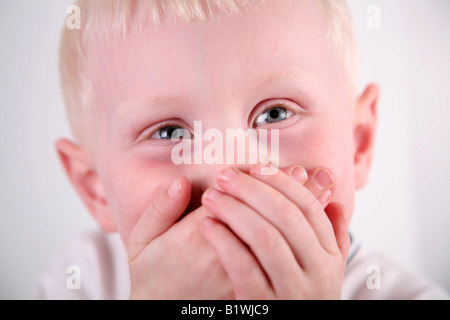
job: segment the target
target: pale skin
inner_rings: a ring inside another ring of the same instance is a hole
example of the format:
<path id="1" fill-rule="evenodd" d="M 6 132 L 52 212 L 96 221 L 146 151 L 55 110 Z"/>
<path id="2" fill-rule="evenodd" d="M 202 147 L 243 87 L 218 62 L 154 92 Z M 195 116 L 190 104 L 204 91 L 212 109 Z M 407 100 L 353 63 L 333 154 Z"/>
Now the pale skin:
<path id="1" fill-rule="evenodd" d="M 79 145 L 65 139 L 58 140 L 56 146 L 69 177 L 85 204 L 105 232 L 117 231 L 128 248 L 131 282 L 130 299 L 219 299 L 223 298 L 265 299 L 339 298 L 349 243 L 347 231 L 353 210 L 354 192 L 365 184 L 371 162 L 376 121 L 376 107 L 379 93 L 376 85 L 369 85 L 359 97 L 352 94 L 333 47 L 326 38 L 327 26 L 319 8 L 311 1 L 286 0 L 281 7 L 275 0 L 239 16 L 222 17 L 195 24 L 188 24 L 167 20 L 159 27 L 150 25 L 138 34 L 100 44 L 96 42 L 87 44 L 88 68 L 96 89 L 95 125 L 91 126 L 89 144 Z M 169 156 L 175 142 L 161 139 L 161 129 L 170 125 L 190 130 L 197 119 L 202 121 L 204 130 L 255 127 L 280 130 L 280 170 L 274 175 L 259 175 L 260 166 L 190 165 L 174 166 Z M 269 123 L 256 121 L 263 112 L 280 107 L 290 111 L 288 117 Z"/>

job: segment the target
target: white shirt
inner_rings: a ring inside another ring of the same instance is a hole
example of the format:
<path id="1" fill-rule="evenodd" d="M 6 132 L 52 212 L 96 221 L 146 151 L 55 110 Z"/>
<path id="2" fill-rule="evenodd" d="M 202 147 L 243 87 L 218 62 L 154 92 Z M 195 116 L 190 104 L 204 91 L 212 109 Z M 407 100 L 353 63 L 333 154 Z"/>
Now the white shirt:
<path id="1" fill-rule="evenodd" d="M 119 300 L 128 299 L 130 287 L 129 272 L 127 260 L 127 252 L 118 235 L 119 234 L 108 235 L 98 232 L 94 232 L 81 235 L 72 240 L 60 253 L 56 255 L 38 281 L 33 298 L 38 299 L 88 299 L 103 300 L 108 299 Z M 396 299 L 450 299 L 450 295 L 437 285 L 426 279 L 408 272 L 383 256 L 365 251 L 354 239 L 350 248 L 348 261 L 344 277 L 342 292 L 342 299 L 346 300 L 365 299 L 381 299 L 385 300 Z"/>

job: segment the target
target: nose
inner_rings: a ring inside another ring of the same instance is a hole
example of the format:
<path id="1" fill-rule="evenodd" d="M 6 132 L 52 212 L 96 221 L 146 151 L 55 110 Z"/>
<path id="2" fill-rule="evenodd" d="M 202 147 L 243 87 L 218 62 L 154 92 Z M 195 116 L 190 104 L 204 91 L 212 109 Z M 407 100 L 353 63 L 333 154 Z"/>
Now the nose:
<path id="1" fill-rule="evenodd" d="M 217 181 L 217 177 L 220 172 L 230 167 L 241 170 L 245 173 L 249 172 L 251 166 L 259 162 L 269 162 L 277 168 L 279 164 L 278 132 L 271 133 L 270 148 L 267 143 L 268 133 L 259 131 L 228 130 L 208 129 L 202 136 L 201 126 L 196 135 L 194 132 L 194 140 L 186 140 L 186 145 L 182 144 L 183 150 L 183 158 L 185 154 L 187 161 L 181 164 L 185 175 L 191 182 L 192 186 L 191 207 L 195 208 L 201 205 L 201 195 L 209 188 L 219 188 Z M 202 142 L 203 136 L 206 142 Z M 210 141 L 213 136 L 213 142 Z"/>

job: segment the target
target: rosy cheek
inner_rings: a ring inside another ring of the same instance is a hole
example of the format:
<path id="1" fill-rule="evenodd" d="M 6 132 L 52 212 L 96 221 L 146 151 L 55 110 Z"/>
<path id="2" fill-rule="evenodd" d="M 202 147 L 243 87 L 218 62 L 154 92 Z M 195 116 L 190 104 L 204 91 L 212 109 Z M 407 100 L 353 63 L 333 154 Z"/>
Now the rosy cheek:
<path id="1" fill-rule="evenodd" d="M 321 133 L 317 131 L 313 134 L 303 131 L 290 134 L 282 135 L 280 137 L 280 165 L 285 166 L 294 164 L 298 164 L 308 169 L 312 169 L 320 165 L 324 165 L 331 159 L 327 155 L 330 149 L 327 141 Z"/>
<path id="2" fill-rule="evenodd" d="M 115 168 L 114 173 L 109 180 L 110 187 L 109 192 L 110 205 L 115 217 L 120 234 L 124 242 L 127 243 L 128 236 L 131 231 L 156 194 L 164 191 L 170 183 L 173 169 L 173 164 L 169 165 L 147 161 L 128 162 L 128 163 L 119 168 Z"/>
<path id="3" fill-rule="evenodd" d="M 333 131 L 331 125 L 322 125 L 320 126 L 310 123 L 303 126 L 299 126 L 296 130 L 284 135 L 280 135 L 280 166 L 286 166 L 296 164 L 303 166 L 307 171 L 311 171 L 320 167 L 328 169 L 333 175 L 336 183 L 333 192 L 337 195 L 352 187 L 347 185 L 352 181 L 351 145 L 343 131 Z"/>

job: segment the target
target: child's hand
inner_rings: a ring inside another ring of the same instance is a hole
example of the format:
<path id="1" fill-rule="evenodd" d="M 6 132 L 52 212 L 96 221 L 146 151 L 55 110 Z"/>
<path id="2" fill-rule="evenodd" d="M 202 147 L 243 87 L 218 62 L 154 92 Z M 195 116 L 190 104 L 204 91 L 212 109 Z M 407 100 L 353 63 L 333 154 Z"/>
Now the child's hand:
<path id="1" fill-rule="evenodd" d="M 181 177 L 174 182 L 172 187 L 153 198 L 150 204 L 130 234 L 129 243 L 129 260 L 131 287 L 130 299 L 234 299 L 234 294 L 229 279 L 220 263 L 214 250 L 201 234 L 199 227 L 208 214 L 204 207 L 199 208 L 177 222 L 187 208 L 191 195 L 191 186 L 187 178 Z"/>
<path id="2" fill-rule="evenodd" d="M 190 213 L 180 221 L 178 221 L 186 209 L 191 196 L 191 186 L 187 178 L 181 177 L 175 181 L 173 185 L 153 199 L 130 234 L 129 243 L 129 261 L 131 285 L 130 299 L 231 299 L 235 298 L 233 287 L 213 247 L 203 236 L 199 229 L 204 219 L 210 215 L 203 206 Z M 330 194 L 329 187 L 322 188 L 314 180 L 310 179 L 304 184 L 325 207 L 328 203 Z M 293 174 L 303 184 L 307 178 L 306 172 L 301 172 L 299 177 L 298 171 L 292 172 L 293 167 L 281 169 L 288 174 Z"/>
<path id="3" fill-rule="evenodd" d="M 344 208 L 337 204 L 330 204 L 324 211 L 323 207 L 329 202 L 330 196 L 325 193 L 317 199 L 307 187 L 314 184 L 309 178 L 306 185 L 298 182 L 281 170 L 275 175 L 260 175 L 261 164 L 252 168 L 249 175 L 234 169 L 227 169 L 219 175 L 218 182 L 224 193 L 210 188 L 202 198 L 203 204 L 215 218 L 205 218 L 201 231 L 215 249 L 221 262 L 229 277 L 237 299 L 339 299 L 349 244 Z M 314 177 L 327 185 L 326 170 Z M 332 183 L 331 175 L 328 181 Z M 298 167 L 300 171 L 304 168 Z"/>

